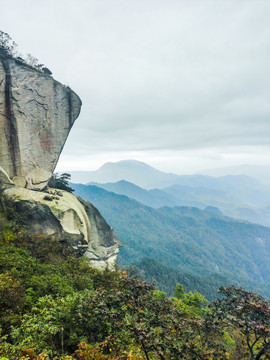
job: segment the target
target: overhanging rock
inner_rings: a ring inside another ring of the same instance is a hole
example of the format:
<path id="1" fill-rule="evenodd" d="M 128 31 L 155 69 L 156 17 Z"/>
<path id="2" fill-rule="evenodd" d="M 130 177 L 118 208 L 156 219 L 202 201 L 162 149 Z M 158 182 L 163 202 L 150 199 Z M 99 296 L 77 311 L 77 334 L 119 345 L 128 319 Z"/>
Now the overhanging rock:
<path id="1" fill-rule="evenodd" d="M 13 183 L 18 186 L 38 190 L 44 189 L 54 170 L 70 130 L 74 122 L 79 115 L 81 107 L 81 99 L 69 88 L 56 81 L 52 77 L 18 63 L 10 58 L 0 58 L 0 178 L 2 182 Z"/>

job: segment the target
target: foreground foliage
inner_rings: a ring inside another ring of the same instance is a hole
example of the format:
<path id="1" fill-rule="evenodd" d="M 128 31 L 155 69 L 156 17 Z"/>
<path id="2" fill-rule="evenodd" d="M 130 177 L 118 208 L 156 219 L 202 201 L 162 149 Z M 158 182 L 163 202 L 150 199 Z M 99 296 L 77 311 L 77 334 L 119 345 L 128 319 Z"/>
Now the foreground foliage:
<path id="1" fill-rule="evenodd" d="M 157 290 L 150 284 L 138 279 L 129 278 L 125 271 L 100 271 L 89 266 L 87 259 L 75 257 L 56 242 L 42 237 L 33 238 L 25 235 L 14 226 L 2 230 L 0 237 L 0 359 L 75 359 L 79 360 L 102 359 L 119 360 L 152 359 L 200 359 L 204 360 L 243 359 L 268 359 L 269 321 L 269 304 L 256 294 L 251 295 L 248 307 L 239 311 L 239 304 L 247 299 L 244 290 L 235 288 L 221 289 L 225 297 L 208 306 L 205 298 L 198 293 L 187 292 L 181 284 L 176 286 L 174 297 L 168 299 L 166 294 Z M 251 354 L 247 337 L 254 343 Z M 253 308 L 255 316 L 246 316 Z M 246 335 L 245 326 L 250 330 L 250 334 Z"/>
<path id="2" fill-rule="evenodd" d="M 270 358 L 270 309 L 269 302 L 264 300 L 263 297 L 257 294 L 232 286 L 231 288 L 222 287 L 218 290 L 224 297 L 220 300 L 215 300 L 211 306 L 211 315 L 213 319 L 218 319 L 219 323 L 219 327 L 223 327 L 225 323 L 238 330 L 239 335 L 245 345 L 246 353 L 249 354 L 249 358 L 252 359 Z"/>

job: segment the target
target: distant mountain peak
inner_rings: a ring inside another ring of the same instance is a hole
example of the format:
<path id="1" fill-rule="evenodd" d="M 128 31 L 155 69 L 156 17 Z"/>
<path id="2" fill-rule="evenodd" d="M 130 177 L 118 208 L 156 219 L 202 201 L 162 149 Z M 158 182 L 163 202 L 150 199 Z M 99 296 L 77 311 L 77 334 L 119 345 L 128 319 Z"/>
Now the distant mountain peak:
<path id="1" fill-rule="evenodd" d="M 129 183 L 132 183 L 144 189 L 148 190 L 157 188 L 161 189 L 178 184 L 182 186 L 201 187 L 210 189 L 231 190 L 231 185 L 240 187 L 241 192 L 244 186 L 246 188 L 252 187 L 263 190 L 262 185 L 255 180 L 245 175 L 228 175 L 218 178 L 207 175 L 178 175 L 161 171 L 143 162 L 132 159 L 115 162 L 107 162 L 96 171 L 80 172 L 69 172 L 72 176 L 72 182 L 76 182 L 87 183 L 92 182 L 103 183 L 115 183 L 123 180 Z"/>
<path id="2" fill-rule="evenodd" d="M 107 162 L 100 167 L 97 171 L 98 171 L 105 168 L 118 167 L 129 167 L 133 166 L 139 167 L 150 168 L 154 169 L 153 167 L 143 162 L 137 160 L 131 159 L 127 160 L 122 160 L 115 162 Z"/>

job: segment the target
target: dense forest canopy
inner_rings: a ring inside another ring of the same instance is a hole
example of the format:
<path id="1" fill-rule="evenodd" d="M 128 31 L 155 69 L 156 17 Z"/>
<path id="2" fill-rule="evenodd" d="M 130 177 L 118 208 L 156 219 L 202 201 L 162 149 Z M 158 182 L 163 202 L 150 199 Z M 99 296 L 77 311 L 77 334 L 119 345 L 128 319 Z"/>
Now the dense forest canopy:
<path id="1" fill-rule="evenodd" d="M 0 254 L 0 333 L 0 359 L 75 359 L 79 360 L 100 359 L 118 360 L 123 359 L 216 359 L 269 359 L 270 322 L 269 311 L 269 303 L 257 294 L 234 287 L 219 289 L 224 297 L 209 304 L 203 296 L 196 292 L 187 292 L 183 285 L 177 284 L 173 297 L 168 298 L 166 293 L 156 290 L 154 286 L 136 278 L 129 278 L 124 270 L 100 271 L 91 267 L 87 259 L 75 256 L 57 242 L 43 237 L 33 237 L 25 234 L 22 228 L 14 224 L 4 228 L 2 223 Z"/>

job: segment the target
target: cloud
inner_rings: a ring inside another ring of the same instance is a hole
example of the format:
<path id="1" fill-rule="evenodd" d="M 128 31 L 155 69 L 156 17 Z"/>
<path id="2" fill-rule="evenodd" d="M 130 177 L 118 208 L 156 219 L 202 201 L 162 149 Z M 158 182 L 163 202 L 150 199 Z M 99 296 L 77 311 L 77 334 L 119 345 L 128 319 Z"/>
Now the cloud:
<path id="1" fill-rule="evenodd" d="M 211 148 L 214 153 L 232 147 L 240 150 L 247 147 L 259 155 L 254 148 L 270 144 L 270 102 L 270 50 L 269 46 L 270 38 L 269 24 L 270 4 L 268 0 L 189 1 L 163 0 L 136 1 L 118 0 L 79 0 L 37 1 L 1 0 L 1 25 L 21 46 L 22 50 L 34 54 L 52 70 L 56 79 L 71 86 L 80 96 L 83 102 L 82 112 L 71 133 L 64 151 L 66 157 L 79 156 L 84 157 L 86 153 L 99 155 L 113 153 L 121 154 L 124 159 L 129 152 L 141 153 L 166 152 L 172 156 L 174 152 L 199 151 Z"/>

